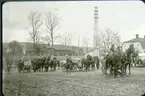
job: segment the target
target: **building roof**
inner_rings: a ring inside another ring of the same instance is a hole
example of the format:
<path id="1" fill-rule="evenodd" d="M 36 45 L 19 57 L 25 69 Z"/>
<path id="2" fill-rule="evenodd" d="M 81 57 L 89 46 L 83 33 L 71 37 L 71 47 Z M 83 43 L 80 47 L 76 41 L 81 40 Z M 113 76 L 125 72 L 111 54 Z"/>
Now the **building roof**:
<path id="1" fill-rule="evenodd" d="M 21 46 L 23 46 L 24 49 L 28 51 L 34 51 L 33 46 L 34 45 L 30 42 L 19 42 Z M 78 50 L 82 52 L 83 50 L 82 46 L 81 48 L 80 48 L 76 46 L 68 46 L 68 50 L 70 51 L 70 50 L 75 52 L 79 51 Z M 51 44 L 49 47 L 48 44 L 40 44 L 41 48 L 39 49 L 42 51 L 48 51 L 48 49 L 51 49 Z M 59 50 L 65 51 L 65 46 L 63 45 L 56 44 L 58 45 L 54 44 L 54 50 L 56 50 L 61 51 Z M 3 46 L 4 49 L 8 48 L 8 43 L 5 43 L 4 41 Z M 90 50 L 90 47 L 89 48 Z"/>
<path id="2" fill-rule="evenodd" d="M 145 48 L 145 38 L 136 38 L 129 40 L 122 43 L 129 43 L 140 42 L 141 45 L 144 50 Z"/>
<path id="3" fill-rule="evenodd" d="M 93 48 L 89 50 L 87 50 L 89 51 L 84 54 L 87 54 L 96 50 L 99 50 L 97 48 Z"/>

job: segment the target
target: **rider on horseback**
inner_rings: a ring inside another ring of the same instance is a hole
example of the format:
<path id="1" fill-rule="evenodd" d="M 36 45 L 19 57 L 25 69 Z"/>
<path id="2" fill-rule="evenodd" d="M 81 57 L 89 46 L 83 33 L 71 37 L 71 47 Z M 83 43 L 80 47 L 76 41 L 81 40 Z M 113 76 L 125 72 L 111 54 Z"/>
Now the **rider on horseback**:
<path id="1" fill-rule="evenodd" d="M 68 55 L 66 55 L 66 67 L 67 71 L 70 70 L 72 62 L 71 57 L 68 57 Z"/>
<path id="2" fill-rule="evenodd" d="M 116 50 L 115 49 L 115 45 L 113 44 L 112 43 L 109 54 L 113 56 L 114 57 Z"/>

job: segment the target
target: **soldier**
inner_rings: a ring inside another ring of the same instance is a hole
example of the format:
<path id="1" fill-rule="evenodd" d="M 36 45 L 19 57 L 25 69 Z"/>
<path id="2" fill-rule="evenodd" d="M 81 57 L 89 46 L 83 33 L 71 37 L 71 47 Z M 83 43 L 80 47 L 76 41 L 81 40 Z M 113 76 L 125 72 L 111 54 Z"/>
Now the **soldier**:
<path id="1" fill-rule="evenodd" d="M 67 54 L 65 57 L 66 62 L 67 62 L 68 56 Z"/>
<path id="2" fill-rule="evenodd" d="M 96 57 L 97 61 L 96 65 L 97 69 L 99 69 L 100 63 L 99 57 L 97 55 L 97 59 Z"/>
<path id="3" fill-rule="evenodd" d="M 71 59 L 72 58 L 67 56 L 69 55 L 66 55 L 66 66 L 67 72 L 69 68 L 70 70 Z"/>
<path id="4" fill-rule="evenodd" d="M 52 62 L 53 64 L 52 65 L 54 66 L 51 66 L 55 69 L 53 70 L 56 71 L 57 60 L 56 57 L 54 57 Z"/>
<path id="5" fill-rule="evenodd" d="M 114 53 L 116 52 L 115 47 L 114 43 L 113 45 L 112 43 L 110 50 L 110 55 L 113 55 L 114 58 Z"/>
<path id="6" fill-rule="evenodd" d="M 115 46 L 116 45 L 112 44 L 110 50 L 112 52 L 116 51 L 115 50 Z"/>

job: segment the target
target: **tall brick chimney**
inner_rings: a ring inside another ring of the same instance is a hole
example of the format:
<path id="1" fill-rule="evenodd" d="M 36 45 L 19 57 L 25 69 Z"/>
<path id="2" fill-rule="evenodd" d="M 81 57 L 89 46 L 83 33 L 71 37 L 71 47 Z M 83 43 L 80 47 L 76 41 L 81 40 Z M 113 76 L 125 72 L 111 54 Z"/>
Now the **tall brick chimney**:
<path id="1" fill-rule="evenodd" d="M 139 38 L 139 34 L 136 34 L 136 38 Z"/>

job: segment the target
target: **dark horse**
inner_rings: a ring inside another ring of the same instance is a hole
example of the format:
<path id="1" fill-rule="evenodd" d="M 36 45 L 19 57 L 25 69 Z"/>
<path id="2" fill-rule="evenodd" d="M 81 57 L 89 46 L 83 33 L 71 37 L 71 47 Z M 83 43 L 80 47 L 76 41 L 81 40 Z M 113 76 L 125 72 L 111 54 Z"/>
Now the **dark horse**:
<path id="1" fill-rule="evenodd" d="M 108 68 L 110 68 L 110 72 L 113 76 L 114 75 L 115 78 L 118 74 L 119 72 L 120 74 L 122 73 L 118 71 L 120 67 L 122 58 L 122 56 L 119 56 L 121 55 L 117 52 L 115 52 L 113 57 L 113 54 L 109 54 L 106 56 L 106 60 L 105 73 L 107 76 L 107 72 Z"/>
<path id="2" fill-rule="evenodd" d="M 25 61 L 20 60 L 16 63 L 18 64 L 17 68 L 18 66 L 18 71 L 20 74 L 22 70 L 23 72 L 24 62 Z"/>
<path id="3" fill-rule="evenodd" d="M 99 62 L 99 57 L 98 56 L 94 56 L 93 59 L 96 65 L 96 66 L 98 70 L 100 65 L 99 64 L 100 60 Z"/>
<path id="4" fill-rule="evenodd" d="M 131 74 L 130 70 L 131 68 L 132 55 L 133 55 L 135 51 L 134 52 L 134 48 L 133 45 L 130 45 L 130 46 L 125 53 L 127 55 L 122 55 L 121 52 L 118 51 L 114 52 L 114 56 L 113 54 L 110 54 L 106 55 L 106 63 L 105 70 L 105 74 L 107 74 L 107 69 L 110 68 L 110 73 L 114 75 L 115 78 L 118 74 L 119 73 L 123 75 L 125 73 L 126 75 L 127 65 L 129 69 L 129 74 Z M 121 72 L 119 70 L 120 68 Z"/>
<path id="5" fill-rule="evenodd" d="M 130 46 L 126 51 L 124 55 L 122 60 L 123 66 L 123 71 L 126 75 L 127 66 L 129 71 L 129 76 L 131 73 L 131 63 L 133 59 L 133 55 L 135 54 L 135 50 L 133 45 L 130 45 Z"/>
<path id="6" fill-rule="evenodd" d="M 85 71 L 89 71 L 91 65 L 92 68 L 95 67 L 95 62 L 94 62 L 92 57 L 89 55 L 87 55 L 87 58 L 83 59 L 82 60 L 82 64 L 85 68 Z"/>
<path id="7" fill-rule="evenodd" d="M 105 68 L 105 73 L 107 76 L 107 69 L 110 68 L 110 72 L 113 76 L 114 75 L 115 78 L 118 74 L 123 75 L 123 63 L 122 65 L 123 54 L 121 53 L 123 53 L 120 46 L 118 46 L 116 51 L 115 52 L 111 54 L 111 53 L 106 55 L 105 58 L 106 62 L 105 60 L 106 63 Z"/>

